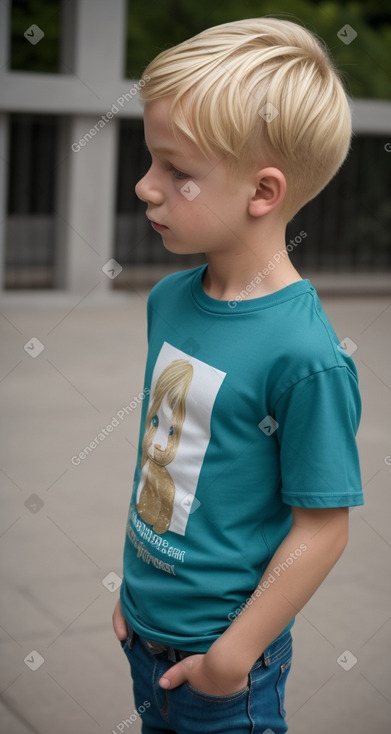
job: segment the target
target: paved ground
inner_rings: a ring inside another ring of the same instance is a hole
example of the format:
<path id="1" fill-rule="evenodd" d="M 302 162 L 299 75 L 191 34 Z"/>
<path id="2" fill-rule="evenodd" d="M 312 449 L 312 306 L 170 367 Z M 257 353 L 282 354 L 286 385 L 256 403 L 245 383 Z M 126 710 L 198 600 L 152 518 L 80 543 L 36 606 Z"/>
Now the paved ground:
<path id="1" fill-rule="evenodd" d="M 145 332 L 146 292 L 105 296 L 96 291 L 80 303 L 77 296 L 46 294 L 6 294 L 0 308 L 2 355 L 0 386 L 2 406 L 2 455 L 0 463 L 3 495 L 3 509 L 0 522 L 0 547 L 3 577 L 0 637 L 2 648 L 0 730 L 9 734 L 90 734 L 120 732 L 122 722 L 134 710 L 127 662 L 111 629 L 111 614 L 119 592 L 111 592 L 102 582 L 111 571 L 121 575 L 124 529 L 136 454 L 140 408 L 133 409 L 88 457 L 75 466 L 71 461 L 142 389 L 146 345 Z M 391 344 L 390 333 L 391 297 L 323 298 L 323 304 L 340 338 L 348 337 L 358 345 L 354 356 L 359 372 L 364 411 L 359 438 L 366 506 L 351 510 L 351 536 L 347 550 L 315 596 L 298 616 L 294 629 L 294 662 L 287 689 L 286 704 L 290 734 L 389 734 L 391 728 L 390 645 L 391 468 L 386 457 L 391 456 Z M 357 658 L 358 662 L 347 671 L 336 660 L 344 652 L 345 668 Z M 138 721 L 124 731 L 141 732 Z M 31 337 L 41 341 L 45 349 L 34 358 L 39 346 Z"/>

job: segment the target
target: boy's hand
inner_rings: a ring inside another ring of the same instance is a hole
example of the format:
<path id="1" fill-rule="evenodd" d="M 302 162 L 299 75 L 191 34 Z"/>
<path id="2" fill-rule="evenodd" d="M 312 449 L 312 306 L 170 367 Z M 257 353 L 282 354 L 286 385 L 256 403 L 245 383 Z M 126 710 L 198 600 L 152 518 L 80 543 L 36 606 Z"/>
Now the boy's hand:
<path id="1" fill-rule="evenodd" d="M 112 619 L 114 631 L 116 635 L 119 640 L 126 640 L 128 634 L 125 617 L 123 616 L 120 600 L 118 600 L 113 613 Z"/>
<path id="2" fill-rule="evenodd" d="M 162 688 L 169 689 L 175 688 L 187 680 L 191 686 L 202 692 L 211 695 L 227 695 L 232 694 L 246 687 L 248 683 L 248 674 L 243 675 L 227 665 L 223 667 L 212 650 L 213 644 L 207 654 L 195 654 L 187 657 L 169 669 L 159 681 Z M 124 640 L 128 636 L 126 621 L 122 611 L 120 600 L 118 600 L 113 613 L 112 619 L 114 631 L 119 640 Z"/>
<path id="3" fill-rule="evenodd" d="M 172 690 L 186 681 L 193 687 L 206 694 L 219 696 L 219 695 L 225 696 L 239 691 L 248 685 L 248 674 L 238 673 L 231 665 L 224 668 L 218 662 L 215 655 L 210 655 L 210 650 L 205 654 L 195 654 L 187 657 L 166 671 L 159 681 L 159 685 L 163 688 Z"/>

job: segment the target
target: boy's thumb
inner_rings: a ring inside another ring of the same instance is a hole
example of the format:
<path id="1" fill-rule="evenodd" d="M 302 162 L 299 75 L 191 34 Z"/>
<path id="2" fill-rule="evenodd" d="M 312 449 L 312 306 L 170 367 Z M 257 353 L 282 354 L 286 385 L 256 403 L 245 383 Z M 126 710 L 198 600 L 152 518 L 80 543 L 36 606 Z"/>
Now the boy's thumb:
<path id="1" fill-rule="evenodd" d="M 160 686 L 165 689 L 172 689 L 177 687 L 183 683 L 187 679 L 185 671 L 183 667 L 180 662 L 179 662 L 164 673 L 164 675 L 160 678 L 159 683 Z"/>
<path id="2" fill-rule="evenodd" d="M 188 676 L 191 670 L 199 664 L 203 656 L 202 654 L 195 654 L 185 658 L 176 664 L 169 668 L 159 680 L 159 685 L 165 689 L 172 689 L 177 687 L 187 680 L 188 680 Z"/>

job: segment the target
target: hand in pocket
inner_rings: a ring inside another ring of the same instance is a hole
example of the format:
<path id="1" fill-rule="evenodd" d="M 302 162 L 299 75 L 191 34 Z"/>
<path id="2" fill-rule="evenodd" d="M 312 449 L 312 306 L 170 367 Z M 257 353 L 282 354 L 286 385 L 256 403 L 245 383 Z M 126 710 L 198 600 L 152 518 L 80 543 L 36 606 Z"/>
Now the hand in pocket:
<path id="1" fill-rule="evenodd" d="M 125 618 L 122 611 L 120 600 L 118 600 L 114 610 L 112 618 L 113 628 L 115 633 L 117 637 L 120 641 L 126 640 L 128 634 L 126 622 Z"/>

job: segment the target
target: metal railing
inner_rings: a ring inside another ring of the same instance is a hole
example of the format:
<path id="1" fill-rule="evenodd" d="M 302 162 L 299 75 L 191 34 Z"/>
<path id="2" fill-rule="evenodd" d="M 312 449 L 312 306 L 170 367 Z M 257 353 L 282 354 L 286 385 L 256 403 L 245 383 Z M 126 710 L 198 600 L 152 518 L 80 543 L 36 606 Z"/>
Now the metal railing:
<path id="1" fill-rule="evenodd" d="M 388 193 L 391 182 L 391 155 L 387 150 L 388 136 L 360 134 L 354 137 L 348 158 L 337 175 L 315 200 L 308 203 L 288 225 L 287 236 L 292 261 L 297 268 L 317 272 L 382 273 L 391 271 L 391 205 Z M 56 181 L 56 157 L 59 116 L 14 114 L 11 118 L 10 153 L 5 271 L 5 288 L 54 288 L 57 250 L 55 221 Z M 145 204 L 136 197 L 133 187 L 149 166 L 149 157 L 143 145 L 143 128 L 141 119 L 134 118 L 120 121 L 118 153 L 115 228 L 113 256 L 124 269 L 114 283 L 115 287 L 125 287 L 130 284 L 149 285 L 170 270 L 193 267 L 206 261 L 203 255 L 174 255 L 162 246 L 161 237 L 152 230 L 145 216 Z"/>

